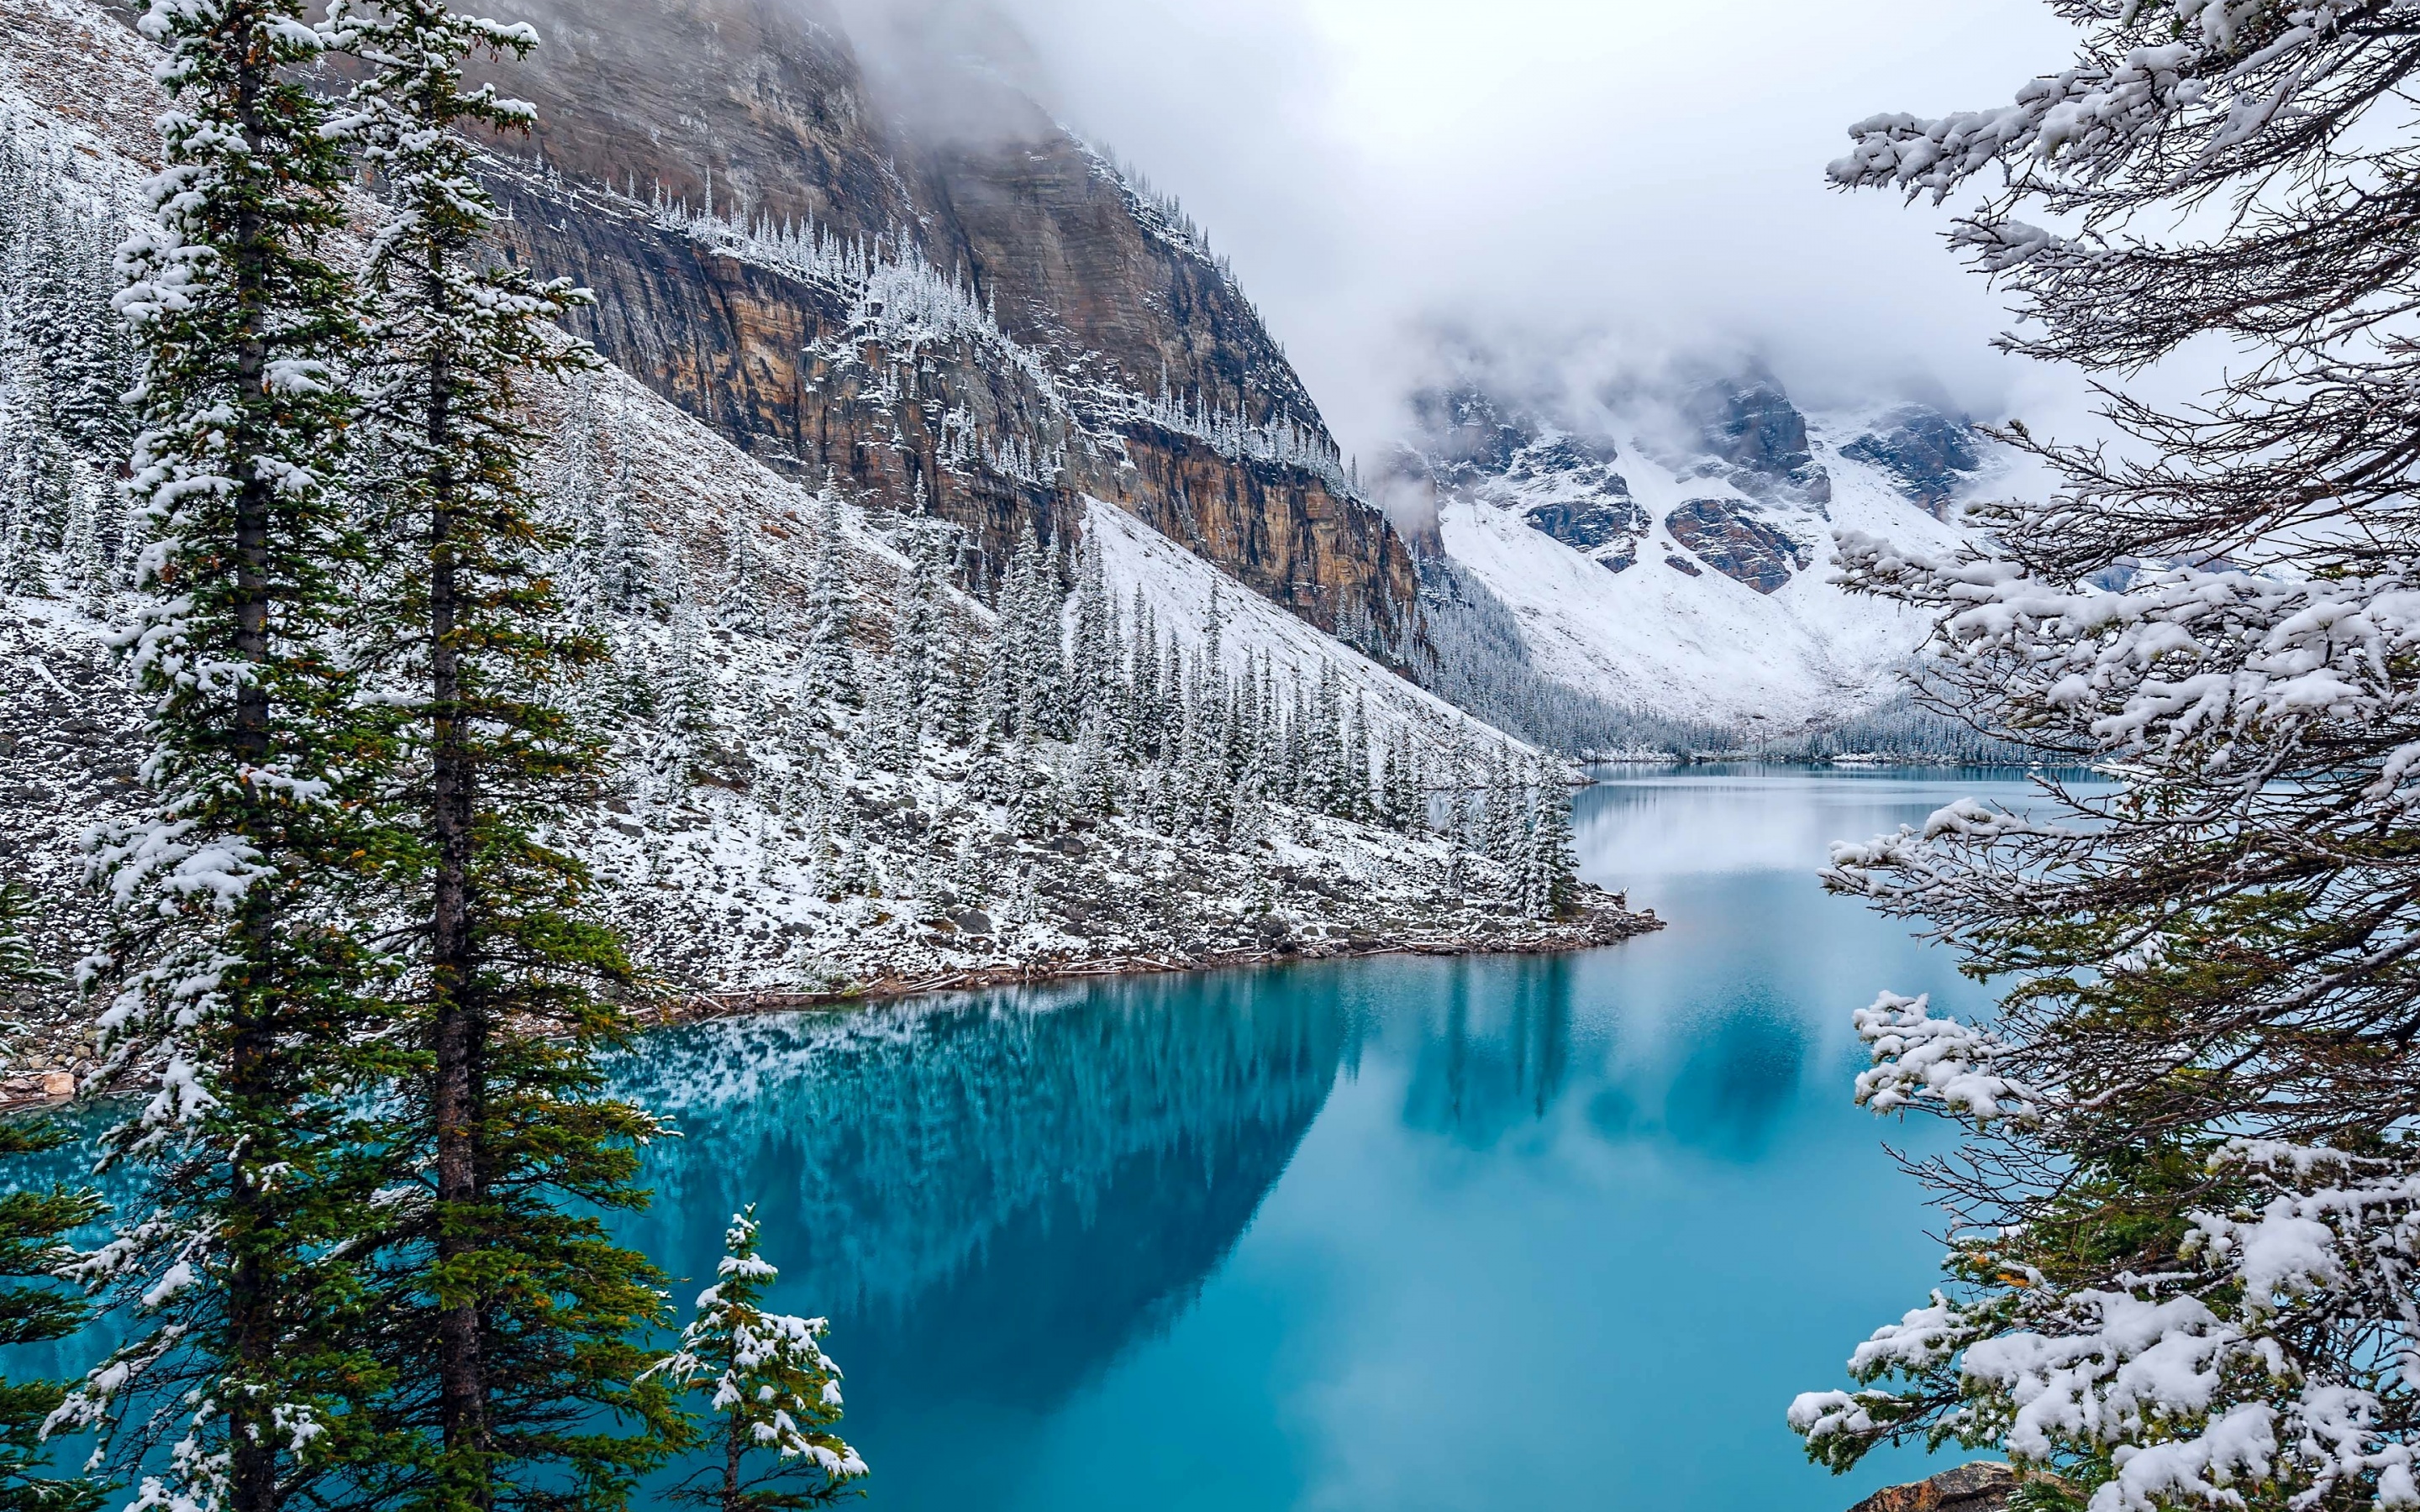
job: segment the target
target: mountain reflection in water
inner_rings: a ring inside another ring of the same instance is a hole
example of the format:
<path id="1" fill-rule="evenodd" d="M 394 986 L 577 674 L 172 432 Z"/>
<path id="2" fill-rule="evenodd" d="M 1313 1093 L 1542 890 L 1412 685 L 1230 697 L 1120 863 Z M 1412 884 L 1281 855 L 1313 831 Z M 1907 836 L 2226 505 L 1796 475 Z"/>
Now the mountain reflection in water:
<path id="1" fill-rule="evenodd" d="M 1088 1382 L 1129 1341 L 1176 1314 L 1227 1255 L 1316 1117 L 1345 1057 L 1349 1020 L 1332 1000 L 1254 991 L 1247 978 L 987 994 L 937 1005 L 719 1023 L 650 1038 L 618 1081 L 623 1089 L 675 1118 L 683 1137 L 661 1148 L 651 1172 L 657 1204 L 627 1235 L 681 1274 L 710 1274 L 726 1214 L 752 1200 L 761 1204 L 765 1250 L 784 1268 L 783 1288 L 885 1344 L 845 1363 L 855 1398 L 924 1403 L 991 1400 L 1044 1409 Z"/>
<path id="2" fill-rule="evenodd" d="M 1579 796 L 1584 864 L 1670 920 L 1666 933 L 1604 952 L 1542 959 L 1388 959 L 991 993 L 858 1011 L 733 1022 L 650 1036 L 620 1071 L 626 1089 L 675 1116 L 684 1134 L 650 1154 L 657 1206 L 626 1230 L 695 1291 L 735 1207 L 759 1201 L 783 1306 L 829 1315 L 876 1512 L 986 1509 L 1561 1509 L 1747 1504 L 1834 1512 L 1918 1464 L 1886 1457 L 1842 1482 L 1806 1465 L 1779 1415 L 1793 1391 L 1836 1382 L 1852 1344 L 1924 1294 L 1936 1260 L 1916 1191 L 1880 1147 L 1923 1131 L 1881 1128 L 1847 1102 L 1859 1054 L 1845 1019 L 1882 986 L 1977 1005 L 1941 955 L 1814 884 L 1825 840 L 1870 835 L 2003 778 L 1699 771 L 1616 780 Z"/>
<path id="3" fill-rule="evenodd" d="M 615 1222 L 672 1274 L 683 1311 L 712 1271 L 728 1214 L 758 1202 L 766 1253 L 783 1269 L 774 1305 L 830 1316 L 873 1512 L 1462 1512 L 1745 1507 L 1834 1512 L 1922 1468 L 1916 1455 L 1882 1456 L 1841 1481 L 1807 1466 L 1779 1415 L 1795 1390 L 1837 1383 L 1851 1346 L 1924 1295 L 1937 1262 L 1918 1193 L 1880 1147 L 1929 1138 L 1922 1127 L 1879 1126 L 1847 1097 L 1861 1057 L 1846 1017 L 1884 986 L 1971 1011 L 1981 999 L 1940 954 L 1813 882 L 1826 839 L 1872 835 L 1975 791 L 2017 795 L 1992 775 L 1695 771 L 1622 778 L 1580 795 L 1575 820 L 1587 872 L 1659 911 L 1670 928 L 1609 950 L 1546 959 L 1388 959 L 1006 991 L 834 1013 L 731 1021 L 646 1035 L 613 1069 L 619 1088 L 675 1119 L 681 1133 L 647 1152 L 654 1208 Z M 107 1327 L 9 1364 L 74 1371 L 106 1347 Z M 13 1180 L 72 1175 L 72 1152 L 16 1164 Z"/>

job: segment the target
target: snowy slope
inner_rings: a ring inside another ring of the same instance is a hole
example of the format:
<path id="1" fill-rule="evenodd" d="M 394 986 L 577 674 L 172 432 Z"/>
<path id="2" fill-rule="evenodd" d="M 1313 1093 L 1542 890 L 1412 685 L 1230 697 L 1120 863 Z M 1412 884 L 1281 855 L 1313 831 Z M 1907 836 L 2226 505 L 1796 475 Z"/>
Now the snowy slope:
<path id="1" fill-rule="evenodd" d="M 1510 902 L 1512 872 L 1408 819 L 1395 826 L 1266 798 L 1236 799 L 1169 757 L 1125 756 L 1051 738 L 1004 740 L 920 704 L 911 723 L 886 702 L 919 570 L 945 578 L 964 537 L 946 522 L 824 500 L 756 461 L 621 371 L 531 385 L 532 479 L 563 539 L 554 566 L 567 614 L 612 647 L 611 660 L 561 691 L 565 706 L 612 747 L 611 769 L 551 838 L 590 864 L 605 913 L 669 988 L 692 999 L 806 994 L 1412 945 L 1437 949 L 1586 942 L 1639 927 L 1604 899 L 1578 920 L 1536 922 Z M 107 641 L 131 607 L 126 563 L 137 533 L 114 492 L 78 494 L 95 550 L 76 549 L 77 532 L 0 498 L 0 533 L 38 557 L 23 592 L 0 593 L 0 870 L 36 885 L 43 946 L 63 964 L 96 936 L 98 900 L 79 887 L 83 827 L 143 804 L 141 710 Z M 37 14 L 0 16 L 0 147 L 77 231 L 72 246 L 46 220 L 0 202 L 0 267 L 32 256 L 73 261 L 87 284 L 106 280 L 108 232 L 149 149 L 140 122 L 161 106 L 132 39 L 70 0 L 40 0 Z M 1087 512 L 1125 611 L 1138 587 L 1168 630 L 1196 647 L 1218 583 L 1230 666 L 1250 653 L 1312 681 L 1326 665 L 1368 704 L 1376 753 L 1421 738 L 1423 768 L 1443 783 L 1471 779 L 1438 761 L 1500 739 L 1109 506 Z M 948 704 L 980 685 L 998 617 L 958 586 L 940 580 L 926 602 Z M 863 703 L 812 691 L 804 672 L 821 580 L 840 579 Z M 82 1068 L 77 1024 L 61 1015 L 21 1061 Z M 31 435 L 39 410 L 0 380 L 0 438 Z M 0 299 L 0 350 L 9 350 L 13 317 Z"/>
<path id="2" fill-rule="evenodd" d="M 1395 739 L 1412 733 L 1435 755 L 1442 755 L 1459 731 L 1470 741 L 1528 748 L 1405 680 L 1270 601 L 1245 589 L 1222 571 L 1110 503 L 1087 499 L 1086 529 L 1100 545 L 1108 579 L 1122 614 L 1127 612 L 1138 589 L 1163 629 L 1171 630 L 1188 652 L 1199 653 L 1204 645 L 1213 595 L 1217 595 L 1221 624 L 1221 662 L 1232 675 L 1244 670 L 1246 659 L 1266 657 L 1281 683 L 1293 677 L 1315 684 L 1324 666 L 1334 668 L 1347 703 L 1357 696 L 1366 701 L 1373 733 Z"/>
<path id="3" fill-rule="evenodd" d="M 1434 485 L 1443 549 L 1512 609 L 1540 673 L 1619 703 L 1660 716 L 1778 732 L 1840 720 L 1886 701 L 1928 626 L 1900 607 L 1849 596 L 1833 583 L 1833 532 L 1859 529 L 1934 551 L 1963 540 L 1954 501 L 1993 472 L 1984 454 L 1910 456 L 1909 427 L 1958 447 L 1963 430 L 1912 409 L 1803 417 L 1767 381 L 1676 443 L 1669 414 L 1604 418 L 1591 434 L 1575 432 L 1466 395 L 1458 434 L 1428 437 L 1420 459 Z"/>

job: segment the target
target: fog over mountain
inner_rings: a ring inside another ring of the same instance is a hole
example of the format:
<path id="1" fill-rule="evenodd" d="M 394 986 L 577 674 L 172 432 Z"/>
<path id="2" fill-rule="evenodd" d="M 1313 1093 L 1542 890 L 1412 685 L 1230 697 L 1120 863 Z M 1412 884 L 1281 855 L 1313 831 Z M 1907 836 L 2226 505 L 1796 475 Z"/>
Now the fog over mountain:
<path id="1" fill-rule="evenodd" d="M 1204 224 L 1268 316 L 1347 447 L 1369 455 L 1399 433 L 1401 398 L 1442 323 L 1479 344 L 1606 376 L 1649 377 L 1669 358 L 1760 358 L 1805 402 L 1823 405 L 1905 395 L 1977 415 L 2055 421 L 2077 413 L 2079 384 L 1997 356 L 1986 345 L 2006 318 L 1994 296 L 1939 245 L 1949 213 L 1829 191 L 1823 176 L 1850 122 L 1883 109 L 1935 111 L 2003 100 L 2023 75 L 2063 59 L 2071 38 L 2034 0 L 1978 0 L 1921 14 L 1885 0 L 1844 0 L 1818 8 L 1764 0 L 1650 5 L 1640 0 L 995 0 L 1027 43 L 1018 65 L 1067 122 L 1135 162 Z M 915 21 L 990 52 L 1001 34 L 970 5 L 913 6 Z M 853 31 L 876 15 L 898 26 L 912 8 L 895 0 L 860 0 Z"/>

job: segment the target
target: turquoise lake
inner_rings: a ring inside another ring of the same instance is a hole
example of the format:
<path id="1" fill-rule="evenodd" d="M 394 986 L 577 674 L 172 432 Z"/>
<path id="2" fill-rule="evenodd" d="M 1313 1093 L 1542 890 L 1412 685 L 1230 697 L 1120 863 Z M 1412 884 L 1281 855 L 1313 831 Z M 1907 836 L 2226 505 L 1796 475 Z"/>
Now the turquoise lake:
<path id="1" fill-rule="evenodd" d="M 1703 768 L 1609 773 L 1575 805 L 1585 872 L 1668 921 L 1663 933 L 1597 953 L 1550 959 L 1382 959 L 972 995 L 864 1010 L 705 1025 L 650 1037 L 622 1078 L 685 1131 L 653 1156 L 656 1208 L 625 1230 L 695 1294 L 735 1206 L 758 1202 L 767 1256 L 784 1268 L 777 1304 L 831 1318 L 830 1351 L 847 1373 L 845 1434 L 874 1467 L 863 1504 L 876 1512 L 1551 1512 L 1624 1508 L 1841 1512 L 1875 1487 L 1928 1473 L 1918 1455 L 1882 1456 L 1842 1479 L 1807 1464 L 1781 1414 L 1795 1391 L 1838 1384 L 1852 1346 L 1925 1295 L 1940 1256 L 1921 1191 L 1883 1148 L 1938 1138 L 1924 1125 L 1882 1124 L 1849 1102 L 1860 1054 L 1848 1017 L 1884 987 L 1977 1010 L 1984 995 L 1901 927 L 1822 892 L 1814 875 L 1832 839 L 1865 839 L 1968 794 L 2019 795 L 2014 774 Z"/>

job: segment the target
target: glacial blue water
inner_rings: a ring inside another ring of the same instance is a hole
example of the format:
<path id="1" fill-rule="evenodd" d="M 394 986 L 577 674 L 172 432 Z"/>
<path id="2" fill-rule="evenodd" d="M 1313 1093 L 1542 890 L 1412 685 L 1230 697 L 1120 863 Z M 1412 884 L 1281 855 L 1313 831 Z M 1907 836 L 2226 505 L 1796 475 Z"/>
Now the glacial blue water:
<path id="1" fill-rule="evenodd" d="M 1668 920 L 1662 933 L 1585 956 L 1538 959 L 1386 959 L 1003 992 L 825 1014 L 701 1026 L 651 1037 L 626 1071 L 628 1088 L 676 1115 L 685 1135 L 654 1153 L 655 1209 L 626 1228 L 694 1295 L 736 1205 L 757 1201 L 784 1308 L 829 1315 L 872 1512 L 1490 1512 L 1685 1508 L 1840 1512 L 1875 1487 L 1926 1473 L 1914 1453 L 1879 1457 L 1845 1479 L 1807 1465 L 1781 1416 L 1792 1393 L 1838 1383 L 1850 1347 L 1924 1295 L 1938 1257 L 1919 1190 L 1883 1148 L 1934 1137 L 1853 1108 L 1850 1012 L 1884 987 L 1977 1009 L 1981 993 L 1900 927 L 1821 892 L 1813 874 L 1831 839 L 1869 837 L 1968 793 L 2010 793 L 2007 774 L 1704 769 L 1609 774 L 1576 802 L 1585 872 Z"/>

